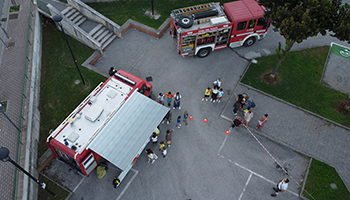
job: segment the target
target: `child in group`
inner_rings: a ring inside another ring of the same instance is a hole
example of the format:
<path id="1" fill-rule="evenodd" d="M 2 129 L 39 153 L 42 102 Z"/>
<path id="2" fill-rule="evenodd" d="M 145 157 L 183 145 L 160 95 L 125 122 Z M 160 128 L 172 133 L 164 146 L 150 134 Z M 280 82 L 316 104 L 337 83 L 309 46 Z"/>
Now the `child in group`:
<path id="1" fill-rule="evenodd" d="M 163 125 L 165 122 L 166 121 L 168 125 L 170 123 L 172 116 L 172 112 L 170 109 L 164 118 L 162 122 Z"/>
<path id="2" fill-rule="evenodd" d="M 164 105 L 165 95 L 161 93 L 159 93 L 159 94 L 156 100 L 157 100 L 157 102 L 163 105 Z"/>
<path id="3" fill-rule="evenodd" d="M 211 88 L 209 87 L 205 90 L 205 94 L 203 98 L 202 99 L 203 102 L 205 98 L 207 102 L 208 100 L 208 99 L 211 93 Z"/>
<path id="4" fill-rule="evenodd" d="M 158 142 L 158 135 L 155 133 L 153 133 L 151 137 L 152 143 L 153 141 L 153 146 L 155 146 Z"/>
<path id="5" fill-rule="evenodd" d="M 242 123 L 245 123 L 248 128 L 248 126 L 249 121 L 253 118 L 253 113 L 251 109 L 250 108 L 249 106 L 245 111 L 244 109 L 244 115 L 243 113 L 244 118 L 244 122 Z"/>
<path id="6" fill-rule="evenodd" d="M 177 121 L 177 128 L 180 128 L 181 126 L 181 116 L 178 116 Z"/>
<path id="7" fill-rule="evenodd" d="M 181 96 L 179 92 L 178 91 L 174 97 L 174 105 L 173 109 L 179 108 L 180 109 L 181 109 L 180 104 L 181 100 Z"/>
<path id="8" fill-rule="evenodd" d="M 152 162 L 150 163 L 153 164 L 157 158 L 156 154 L 150 149 L 148 149 L 146 150 L 148 157 L 148 161 L 147 159 L 148 163 Z"/>
<path id="9" fill-rule="evenodd" d="M 209 101 L 213 101 L 214 104 L 217 98 L 217 96 L 219 92 L 219 90 L 217 86 L 214 86 L 213 90 L 211 92 L 211 100 Z"/>
<path id="10" fill-rule="evenodd" d="M 172 100 L 174 96 L 170 91 L 164 95 L 168 96 L 167 97 L 167 101 L 169 108 L 171 105 Z"/>
<path id="11" fill-rule="evenodd" d="M 167 150 L 165 146 L 162 148 L 162 152 L 163 158 L 165 158 L 167 154 Z"/>
<path id="12" fill-rule="evenodd" d="M 165 148 L 165 142 L 163 141 L 162 140 L 159 144 L 159 150 L 160 152 L 163 148 L 164 146 Z"/>
<path id="13" fill-rule="evenodd" d="M 183 120 L 185 123 L 186 126 L 188 123 L 188 111 L 186 111 L 188 110 L 184 111 L 184 120 Z"/>
<path id="14" fill-rule="evenodd" d="M 172 132 L 174 132 L 174 129 L 170 130 L 168 129 L 166 132 L 166 136 L 165 136 L 167 147 L 169 148 L 171 145 Z"/>
<path id="15" fill-rule="evenodd" d="M 220 88 L 217 98 L 217 102 L 220 103 L 220 101 L 224 93 L 222 88 Z"/>

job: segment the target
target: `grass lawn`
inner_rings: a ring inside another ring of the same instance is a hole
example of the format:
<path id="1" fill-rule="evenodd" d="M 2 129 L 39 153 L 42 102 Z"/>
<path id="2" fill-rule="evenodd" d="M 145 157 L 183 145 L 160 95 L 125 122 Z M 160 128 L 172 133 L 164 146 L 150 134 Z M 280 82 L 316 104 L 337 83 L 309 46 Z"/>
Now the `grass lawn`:
<path id="1" fill-rule="evenodd" d="M 38 189 L 38 199 L 41 200 L 62 200 L 66 198 L 69 194 L 70 193 L 55 184 L 48 179 L 41 175 L 40 174 L 39 179 L 40 181 L 45 183 L 48 189 L 54 193 L 55 195 L 56 193 L 56 198 L 54 197 L 48 192 L 40 187 Z"/>
<path id="2" fill-rule="evenodd" d="M 329 199 L 346 200 L 350 199 L 350 192 L 349 192 L 334 168 L 326 164 L 315 159 L 313 159 L 311 164 L 310 169 L 305 187 L 305 190 L 313 196 L 314 198 L 319 200 L 324 199 Z M 303 192 L 302 196 L 307 198 L 312 199 L 310 196 Z M 333 183 L 336 185 L 337 189 L 332 189 L 330 185 Z"/>
<path id="3" fill-rule="evenodd" d="M 42 61 L 40 99 L 40 138 L 38 146 L 38 158 L 46 151 L 48 147 L 45 143 L 51 129 L 55 129 L 79 104 L 100 82 L 104 82 L 106 78 L 97 73 L 83 67 L 81 65 L 94 51 L 88 47 L 69 37 L 69 42 L 87 86 L 85 89 L 82 83 L 77 84 L 73 83 L 77 80 L 81 80 L 67 45 L 61 32 L 55 28 L 52 20 L 48 20 L 43 27 Z"/>
<path id="4" fill-rule="evenodd" d="M 69 42 L 87 86 L 85 89 L 82 83 L 77 84 L 73 83 L 77 80 L 81 80 L 67 45 L 61 32 L 54 26 L 53 21 L 49 19 L 43 24 L 42 65 L 41 74 L 40 103 L 39 107 L 40 111 L 40 135 L 38 147 L 38 158 L 49 148 L 45 143 L 51 129 L 55 129 L 78 105 L 100 82 L 104 82 L 106 78 L 81 66 L 81 65 L 94 51 L 88 47 L 69 37 L 68 38 Z M 65 199 L 69 193 L 41 175 L 39 179 L 45 182 L 50 190 L 56 193 L 57 197 L 53 198 L 49 193 L 40 188 L 39 189 L 38 200 L 59 199 Z"/>
<path id="5" fill-rule="evenodd" d="M 151 0 L 120 0 L 115 2 L 95 3 L 88 3 L 88 5 L 96 10 L 119 25 L 123 25 L 128 19 L 132 19 L 153 28 L 158 29 L 160 26 L 170 15 L 171 10 L 172 10 L 184 7 L 192 6 L 205 3 L 214 2 L 218 1 L 202 0 L 153 0 L 154 8 L 155 12 L 161 15 L 161 16 L 158 20 L 152 19 L 144 15 L 145 11 L 149 10 L 151 12 L 152 8 Z M 221 5 L 227 2 L 231 2 L 234 0 L 221 0 Z"/>
<path id="6" fill-rule="evenodd" d="M 339 102 L 348 99 L 347 95 L 325 86 L 320 82 L 329 47 L 330 46 L 323 46 L 289 53 L 279 68 L 278 73 L 281 78 L 280 82 L 276 84 L 267 84 L 262 79 L 262 74 L 266 73 L 274 67 L 277 61 L 277 56 L 275 55 L 259 58 L 257 64 L 251 64 L 247 72 L 243 77 L 242 82 L 253 87 L 298 106 L 336 122 L 346 126 L 350 127 L 350 116 L 340 114 L 336 109 Z"/>

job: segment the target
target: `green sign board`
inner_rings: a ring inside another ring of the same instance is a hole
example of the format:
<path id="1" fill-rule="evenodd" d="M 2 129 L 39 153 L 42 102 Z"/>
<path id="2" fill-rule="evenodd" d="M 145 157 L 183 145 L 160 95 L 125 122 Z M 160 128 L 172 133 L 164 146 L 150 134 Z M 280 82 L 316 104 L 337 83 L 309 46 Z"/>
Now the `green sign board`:
<path id="1" fill-rule="evenodd" d="M 343 46 L 335 43 L 332 43 L 331 46 L 331 53 L 334 54 L 335 54 L 342 57 L 350 59 L 350 48 L 348 47 Z"/>

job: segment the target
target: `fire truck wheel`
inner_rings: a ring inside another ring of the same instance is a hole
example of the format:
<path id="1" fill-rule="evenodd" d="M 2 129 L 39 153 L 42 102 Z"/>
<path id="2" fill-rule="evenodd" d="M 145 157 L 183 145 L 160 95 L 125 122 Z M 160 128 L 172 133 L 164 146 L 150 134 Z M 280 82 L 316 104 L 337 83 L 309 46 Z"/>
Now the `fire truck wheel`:
<path id="1" fill-rule="evenodd" d="M 211 48 L 202 48 L 204 49 L 200 49 L 197 54 L 197 55 L 199 58 L 203 58 L 209 55 L 211 51 Z"/>
<path id="2" fill-rule="evenodd" d="M 245 41 L 243 45 L 246 47 L 247 47 L 251 46 L 255 43 L 256 39 L 255 37 L 251 37 L 249 38 Z"/>
<path id="3" fill-rule="evenodd" d="M 191 16 L 185 15 L 186 16 L 181 16 L 179 20 L 178 21 L 179 26 L 183 28 L 190 28 L 193 24 L 193 18 Z"/>

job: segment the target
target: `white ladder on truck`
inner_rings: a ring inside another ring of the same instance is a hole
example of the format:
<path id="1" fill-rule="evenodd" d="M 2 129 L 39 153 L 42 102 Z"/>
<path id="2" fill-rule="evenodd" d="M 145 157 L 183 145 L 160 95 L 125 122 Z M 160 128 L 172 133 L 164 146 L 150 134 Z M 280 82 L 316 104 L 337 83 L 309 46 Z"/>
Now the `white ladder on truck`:
<path id="1" fill-rule="evenodd" d="M 208 4 L 203 4 L 195 6 L 192 6 L 184 8 L 177 9 L 173 11 L 176 14 L 186 15 L 195 13 L 200 12 L 201 12 L 212 9 L 213 8 L 215 8 L 215 3 L 206 3 Z"/>

